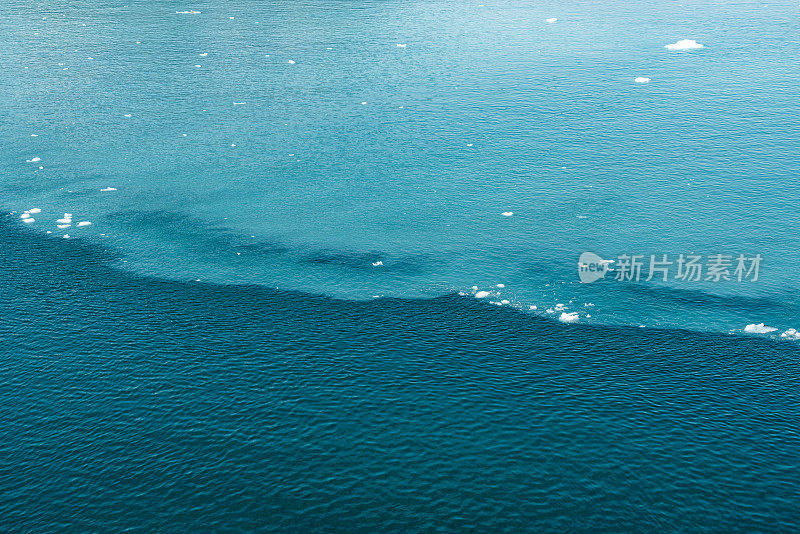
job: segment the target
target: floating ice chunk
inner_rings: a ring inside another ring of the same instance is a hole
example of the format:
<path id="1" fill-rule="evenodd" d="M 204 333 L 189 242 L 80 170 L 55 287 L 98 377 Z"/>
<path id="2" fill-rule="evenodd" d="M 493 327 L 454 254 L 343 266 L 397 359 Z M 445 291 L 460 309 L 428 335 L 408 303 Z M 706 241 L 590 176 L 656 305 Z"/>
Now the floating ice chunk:
<path id="1" fill-rule="evenodd" d="M 407 44 L 405 43 L 397 43 L 397 45 L 395 46 L 402 48 L 406 48 L 407 46 Z"/>
<path id="2" fill-rule="evenodd" d="M 749 333 L 764 334 L 772 332 L 777 331 L 777 328 L 766 326 L 763 322 L 758 324 L 748 324 L 744 329 L 745 332 Z"/>
<path id="3" fill-rule="evenodd" d="M 59 229 L 63 229 L 71 227 L 71 224 L 58 224 L 57 227 Z"/>
<path id="4" fill-rule="evenodd" d="M 129 118 L 133 115 L 130 114 L 125 114 L 124 117 Z"/>
<path id="5" fill-rule="evenodd" d="M 30 212 L 26 211 L 20 215 L 21 220 L 22 219 L 25 219 L 30 218 Z"/>
<path id="6" fill-rule="evenodd" d="M 507 212 L 502 212 L 501 216 L 510 217 L 514 215 L 514 213 L 510 211 L 505 211 Z"/>
<path id="7" fill-rule="evenodd" d="M 35 219 L 31 217 L 26 218 L 22 219 L 23 222 L 27 224 L 30 224 L 35 222 Z"/>
<path id="8" fill-rule="evenodd" d="M 677 51 L 688 50 L 701 49 L 705 46 L 701 44 L 694 40 L 688 39 L 683 39 L 673 43 L 665 45 L 665 48 L 672 51 Z"/>
<path id="9" fill-rule="evenodd" d="M 247 103 L 245 102 L 233 102 L 233 105 L 236 106 L 243 105 Z"/>
<path id="10" fill-rule="evenodd" d="M 200 57 L 207 57 L 208 55 L 208 53 L 206 52 L 204 53 L 199 53 Z"/>
<path id="11" fill-rule="evenodd" d="M 566 309 L 566 307 L 565 305 L 561 303 L 557 303 L 554 309 L 557 311 L 562 311 Z"/>
<path id="12" fill-rule="evenodd" d="M 69 234 L 64 234 L 63 237 L 64 239 L 68 239 L 70 238 Z"/>
<path id="13" fill-rule="evenodd" d="M 503 305 L 509 305 L 510 303 L 510 301 L 506 299 L 503 300 L 502 299 L 500 303 Z"/>
<path id="14" fill-rule="evenodd" d="M 193 65 L 197 68 L 201 68 L 201 65 L 199 64 Z"/>
<path id="15" fill-rule="evenodd" d="M 83 227 L 88 226 L 92 224 L 90 221 L 82 221 L 77 224 L 77 227 Z"/>
<path id="16" fill-rule="evenodd" d="M 782 338 L 789 339 L 800 340 L 800 332 L 793 328 L 790 328 L 780 335 Z"/>
<path id="17" fill-rule="evenodd" d="M 501 283 L 496 285 L 497 288 L 505 288 L 505 285 Z"/>
<path id="18" fill-rule="evenodd" d="M 36 163 L 41 161 L 41 158 L 39 157 L 34 157 L 29 160 L 26 160 L 26 162 L 31 163 Z"/>
<path id="19" fill-rule="evenodd" d="M 38 134 L 32 134 L 29 136 L 34 137 L 38 137 Z"/>
<path id="20" fill-rule="evenodd" d="M 646 77 L 637 77 L 634 79 L 635 83 L 646 84 L 644 83 L 648 83 L 652 80 L 650 78 Z"/>
<path id="21" fill-rule="evenodd" d="M 573 312 L 569 313 L 563 311 L 559 317 L 559 321 L 566 323 L 575 323 L 579 321 L 579 316 L 577 312 Z"/>
<path id="22" fill-rule="evenodd" d="M 375 262 L 372 262 L 372 266 L 376 267 L 383 266 L 383 262 L 379 260 Z"/>
<path id="23" fill-rule="evenodd" d="M 474 146 L 473 145 L 473 143 L 469 143 L 465 146 L 470 147 Z"/>
<path id="24" fill-rule="evenodd" d="M 290 64 L 294 64 L 297 63 L 293 60 L 288 60 L 288 63 Z"/>
<path id="25" fill-rule="evenodd" d="M 191 10 L 187 10 L 185 11 L 176 11 L 176 14 L 200 14 L 201 12 L 202 11 Z"/>
<path id="26" fill-rule="evenodd" d="M 558 18 L 554 17 L 550 17 L 552 18 L 548 18 L 545 20 L 548 24 L 552 24 L 558 21 Z"/>
<path id="27" fill-rule="evenodd" d="M 479 291 L 475 293 L 475 298 L 481 299 L 485 298 L 490 295 L 490 292 L 488 291 Z"/>
<path id="28" fill-rule="evenodd" d="M 366 101 L 362 101 L 361 104 L 362 105 L 366 105 L 367 103 Z"/>
<path id="29" fill-rule="evenodd" d="M 111 187 L 108 187 L 100 189 L 101 192 L 104 192 L 117 191 L 117 188 Z"/>
<path id="30" fill-rule="evenodd" d="M 536 310 L 538 309 L 536 305 L 530 305 L 529 308 L 531 310 Z"/>
<path id="31" fill-rule="evenodd" d="M 39 208 L 35 208 L 28 210 L 29 213 L 34 214 L 38 214 L 42 212 L 43 211 Z"/>

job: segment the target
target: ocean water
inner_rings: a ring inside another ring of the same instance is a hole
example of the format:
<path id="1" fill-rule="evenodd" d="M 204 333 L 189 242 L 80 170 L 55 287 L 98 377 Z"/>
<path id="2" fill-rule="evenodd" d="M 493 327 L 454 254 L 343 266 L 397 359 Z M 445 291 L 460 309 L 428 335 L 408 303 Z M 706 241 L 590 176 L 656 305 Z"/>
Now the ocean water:
<path id="1" fill-rule="evenodd" d="M 10 2 L 0 7 L 0 238 L 0 490 L 0 530 L 21 531 L 449 531 L 796 531 L 798 526 L 798 341 L 781 334 L 800 325 L 798 222 L 800 218 L 800 129 L 800 10 L 797 2 L 442 2 L 349 1 L 255 2 Z M 648 258 L 664 256 L 761 255 L 759 280 L 720 281 L 645 280 Z M 576 263 L 586 250 L 611 260 L 625 254 L 644 257 L 642 280 L 581 283 Z M 670 52 L 664 45 L 694 38 L 703 49 Z M 745 334 L 745 325 L 761 323 L 777 329 L 767 334 Z M 559 324 L 561 313 L 578 313 L 578 324 Z"/>
<path id="2" fill-rule="evenodd" d="M 108 252 L 77 241 L 50 239 L 1 221 L 3 283 L 0 287 L 0 399 L 0 515 L 5 532 L 254 532 L 466 532 L 794 532 L 800 522 L 799 349 L 794 344 L 711 333 L 587 325 L 578 328 L 455 295 L 426 299 L 337 300 L 255 286 L 237 286 L 142 277 L 115 268 Z"/>

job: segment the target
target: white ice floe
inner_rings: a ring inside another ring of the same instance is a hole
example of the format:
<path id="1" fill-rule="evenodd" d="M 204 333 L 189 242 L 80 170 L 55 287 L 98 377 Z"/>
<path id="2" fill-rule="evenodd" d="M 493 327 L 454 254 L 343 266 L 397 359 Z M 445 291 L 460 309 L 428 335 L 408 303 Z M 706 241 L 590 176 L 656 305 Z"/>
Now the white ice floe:
<path id="1" fill-rule="evenodd" d="M 201 65 L 200 64 L 196 64 L 195 67 L 197 68 L 201 68 Z"/>
<path id="2" fill-rule="evenodd" d="M 64 234 L 63 237 L 64 239 L 68 239 L 70 238 L 69 234 Z"/>
<path id="3" fill-rule="evenodd" d="M 71 224 L 58 224 L 57 227 L 59 229 L 65 229 L 71 227 Z"/>
<path id="4" fill-rule="evenodd" d="M 362 105 L 366 105 L 367 103 L 366 101 L 362 101 L 361 104 Z"/>
<path id="5" fill-rule="evenodd" d="M 558 21 L 558 18 L 554 17 L 550 17 L 552 18 L 547 18 L 546 21 L 548 24 L 552 24 Z"/>
<path id="6" fill-rule="evenodd" d="M 376 267 L 381 266 L 383 266 L 383 262 L 379 260 L 375 262 L 372 262 L 372 266 Z"/>
<path id="7" fill-rule="evenodd" d="M 101 192 L 106 192 L 117 191 L 117 188 L 111 187 L 108 187 L 100 189 Z"/>
<path id="8" fill-rule="evenodd" d="M 745 332 L 749 333 L 764 334 L 772 332 L 777 331 L 777 328 L 766 326 L 763 322 L 758 324 L 748 324 L 744 329 Z"/>
<path id="9" fill-rule="evenodd" d="M 536 310 L 538 309 L 536 305 L 530 305 L 529 308 L 531 310 Z"/>
<path id="10" fill-rule="evenodd" d="M 482 299 L 487 297 L 491 294 L 490 293 L 489 291 L 479 291 L 475 293 L 475 298 Z"/>
<path id="11" fill-rule="evenodd" d="M 800 340 L 800 332 L 793 328 L 790 328 L 780 335 L 782 338 L 789 339 Z"/>
<path id="12" fill-rule="evenodd" d="M 200 14 L 201 12 L 202 11 L 190 10 L 186 10 L 184 11 L 176 11 L 176 14 Z"/>
<path id="13" fill-rule="evenodd" d="M 510 301 L 506 299 L 500 301 L 500 304 L 505 305 L 509 305 L 510 303 Z"/>
<path id="14" fill-rule="evenodd" d="M 124 117 L 129 118 L 133 115 L 130 114 L 125 114 Z"/>
<path id="15" fill-rule="evenodd" d="M 56 222 L 60 224 L 71 224 L 72 222 L 72 214 L 70 213 L 65 213 L 63 218 L 57 220 Z"/>
<path id="16" fill-rule="evenodd" d="M 497 284 L 496 287 L 501 289 L 505 288 L 505 284 L 499 283 L 501 284 Z"/>
<path id="17" fill-rule="evenodd" d="M 288 60 L 288 63 L 290 64 L 294 64 L 297 63 L 293 60 Z"/>
<path id="18" fill-rule="evenodd" d="M 90 221 L 82 221 L 77 224 L 77 227 L 83 227 L 88 226 L 92 224 Z"/>
<path id="19" fill-rule="evenodd" d="M 43 211 L 39 208 L 35 208 L 28 210 L 28 213 L 33 214 L 38 214 L 42 212 Z"/>
<path id="20" fill-rule="evenodd" d="M 207 57 L 208 55 L 208 53 L 206 52 L 204 53 L 199 53 L 200 57 Z"/>
<path id="21" fill-rule="evenodd" d="M 31 217 L 29 216 L 31 216 L 29 211 L 24 211 L 20 216 L 21 219 L 26 219 Z"/>
<path id="22" fill-rule="evenodd" d="M 566 305 L 565 305 L 561 303 L 557 303 L 554 309 L 557 311 L 562 311 L 566 309 Z"/>
<path id="23" fill-rule="evenodd" d="M 507 212 L 502 212 L 501 216 L 510 217 L 514 215 L 514 213 L 510 211 L 505 211 Z"/>
<path id="24" fill-rule="evenodd" d="M 35 219 L 31 217 L 29 217 L 22 219 L 22 221 L 27 224 L 30 224 L 35 222 Z"/>
<path id="25" fill-rule="evenodd" d="M 41 158 L 39 157 L 34 157 L 29 160 L 26 160 L 27 163 L 36 163 L 41 161 Z"/>
<path id="26" fill-rule="evenodd" d="M 673 51 L 692 50 L 704 48 L 704 45 L 697 42 L 697 41 L 689 39 L 683 39 L 673 43 L 665 45 L 666 49 Z"/>
<path id="27" fill-rule="evenodd" d="M 559 321 L 566 323 L 575 323 L 579 321 L 579 316 L 577 312 L 573 312 L 569 313 L 563 311 L 559 317 Z"/>
<path id="28" fill-rule="evenodd" d="M 243 105 L 247 103 L 245 102 L 233 102 L 233 105 L 236 106 Z"/>
<path id="29" fill-rule="evenodd" d="M 402 48 L 406 48 L 407 46 L 407 44 L 405 43 L 397 43 L 397 45 L 395 46 Z"/>
<path id="30" fill-rule="evenodd" d="M 634 79 L 635 83 L 646 84 L 644 83 L 648 83 L 652 80 L 650 78 L 646 77 L 637 77 Z"/>

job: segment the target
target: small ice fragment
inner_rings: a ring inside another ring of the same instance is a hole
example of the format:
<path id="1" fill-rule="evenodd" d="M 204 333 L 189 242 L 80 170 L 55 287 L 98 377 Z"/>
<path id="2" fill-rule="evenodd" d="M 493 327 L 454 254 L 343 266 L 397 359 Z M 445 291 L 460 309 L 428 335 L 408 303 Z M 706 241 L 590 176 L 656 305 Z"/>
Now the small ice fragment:
<path id="1" fill-rule="evenodd" d="M 101 192 L 104 192 L 117 191 L 117 188 L 111 187 L 108 187 L 100 189 Z"/>
<path id="2" fill-rule="evenodd" d="M 34 137 L 38 137 L 38 134 L 32 134 L 29 136 Z"/>
<path id="3" fill-rule="evenodd" d="M 704 45 L 701 44 L 694 40 L 688 39 L 683 39 L 673 43 L 665 45 L 665 48 L 672 51 L 691 50 L 704 48 Z"/>
<path id="4" fill-rule="evenodd" d="M 800 332 L 793 328 L 790 328 L 780 335 L 782 338 L 800 340 Z"/>
<path id="5" fill-rule="evenodd" d="M 129 118 L 133 115 L 130 114 L 125 114 L 124 117 Z"/>
<path id="6" fill-rule="evenodd" d="M 510 301 L 506 299 L 502 300 L 501 299 L 501 304 L 505 305 L 509 305 L 510 303 Z"/>
<path id="7" fill-rule="evenodd" d="M 25 219 L 30 217 L 30 212 L 26 211 L 20 215 L 21 220 L 22 219 Z"/>
<path id="8" fill-rule="evenodd" d="M 505 211 L 507 212 L 502 212 L 501 216 L 510 217 L 514 215 L 514 213 L 510 211 Z"/>
<path id="9" fill-rule="evenodd" d="M 744 331 L 748 333 L 764 334 L 773 332 L 778 330 L 777 328 L 766 326 L 763 322 L 758 324 L 749 324 L 745 326 Z"/>
<path id="10" fill-rule="evenodd" d="M 376 267 L 381 266 L 383 266 L 383 262 L 379 260 L 377 261 L 372 263 L 372 266 Z"/>
<path id="11" fill-rule="evenodd" d="M 233 102 L 234 107 L 235 106 L 242 105 L 246 104 L 246 102 Z"/>
<path id="12" fill-rule="evenodd" d="M 58 224 L 57 227 L 59 229 L 63 229 L 68 228 L 72 225 L 70 224 Z"/>
<path id="13" fill-rule="evenodd" d="M 197 68 L 201 68 L 201 65 L 200 64 L 196 64 L 195 67 Z"/>
<path id="14" fill-rule="evenodd" d="M 29 163 L 34 163 L 42 161 L 40 157 L 33 157 L 32 159 L 28 160 L 25 161 Z"/>
<path id="15" fill-rule="evenodd" d="M 407 44 L 405 43 L 399 43 L 395 46 L 402 48 L 406 48 L 407 46 Z"/>
<path id="16" fill-rule="evenodd" d="M 529 308 L 531 310 L 537 310 L 537 306 L 535 305 L 530 305 Z"/>
<path id="17" fill-rule="evenodd" d="M 579 316 L 577 312 L 573 312 L 569 313 L 563 311 L 559 317 L 559 321 L 566 323 L 575 323 L 579 321 Z"/>
<path id="18" fill-rule="evenodd" d="M 650 82 L 650 78 L 646 77 L 637 77 L 634 79 L 635 83 L 645 84 Z"/>
<path id="19" fill-rule="evenodd" d="M 550 17 L 552 18 L 547 18 L 546 21 L 548 24 L 552 24 L 558 21 L 558 18 L 554 17 Z"/>
<path id="20" fill-rule="evenodd" d="M 290 64 L 294 64 L 297 63 L 293 60 L 288 60 L 288 63 Z"/>
<path id="21" fill-rule="evenodd" d="M 501 283 L 496 285 L 497 288 L 505 288 L 505 285 Z"/>
<path id="22" fill-rule="evenodd" d="M 28 210 L 29 213 L 34 214 L 38 214 L 42 212 L 43 211 L 39 208 L 35 208 Z"/>
<path id="23" fill-rule="evenodd" d="M 82 221 L 77 224 L 77 227 L 83 227 L 88 226 L 92 224 L 90 221 Z"/>
<path id="24" fill-rule="evenodd" d="M 208 55 L 208 53 L 206 52 L 204 53 L 199 54 L 201 58 L 202 57 L 207 57 Z"/>
<path id="25" fill-rule="evenodd" d="M 367 103 L 368 102 L 365 101 L 361 102 L 361 105 L 366 105 Z"/>
<path id="26" fill-rule="evenodd" d="M 562 311 L 566 309 L 566 307 L 565 305 L 561 303 L 557 303 L 555 307 L 555 310 L 558 311 Z"/>
<path id="27" fill-rule="evenodd" d="M 35 219 L 30 217 L 22 219 L 24 223 L 28 224 L 36 222 L 35 221 Z"/>
<path id="28" fill-rule="evenodd" d="M 68 239 L 70 238 L 69 234 L 64 234 L 63 237 L 64 239 Z"/>
<path id="29" fill-rule="evenodd" d="M 490 292 L 488 291 L 479 291 L 475 293 L 475 298 L 481 299 L 485 298 L 490 295 Z"/>

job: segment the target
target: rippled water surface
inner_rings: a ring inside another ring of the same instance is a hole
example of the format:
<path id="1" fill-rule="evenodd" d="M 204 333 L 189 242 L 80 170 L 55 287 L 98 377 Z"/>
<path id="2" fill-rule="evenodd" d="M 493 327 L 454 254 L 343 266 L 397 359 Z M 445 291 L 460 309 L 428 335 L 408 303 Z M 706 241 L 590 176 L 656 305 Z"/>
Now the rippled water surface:
<path id="1" fill-rule="evenodd" d="M 382 2 L 374 1 L 230 2 L 9 1 L 0 8 L 0 496 L 0 530 L 15 532 L 377 532 L 796 532 L 800 526 L 799 345 L 781 334 L 800 325 L 800 253 L 797 248 L 800 88 L 796 2 Z M 579 282 L 575 263 L 585 250 L 610 258 L 623 254 L 759 254 L 764 258 L 758 282 Z M 703 49 L 671 53 L 664 45 L 695 38 Z M 763 322 L 778 329 L 765 335 L 744 335 L 744 325 Z M 579 325 L 558 323 L 561 313 L 577 313 Z"/>

